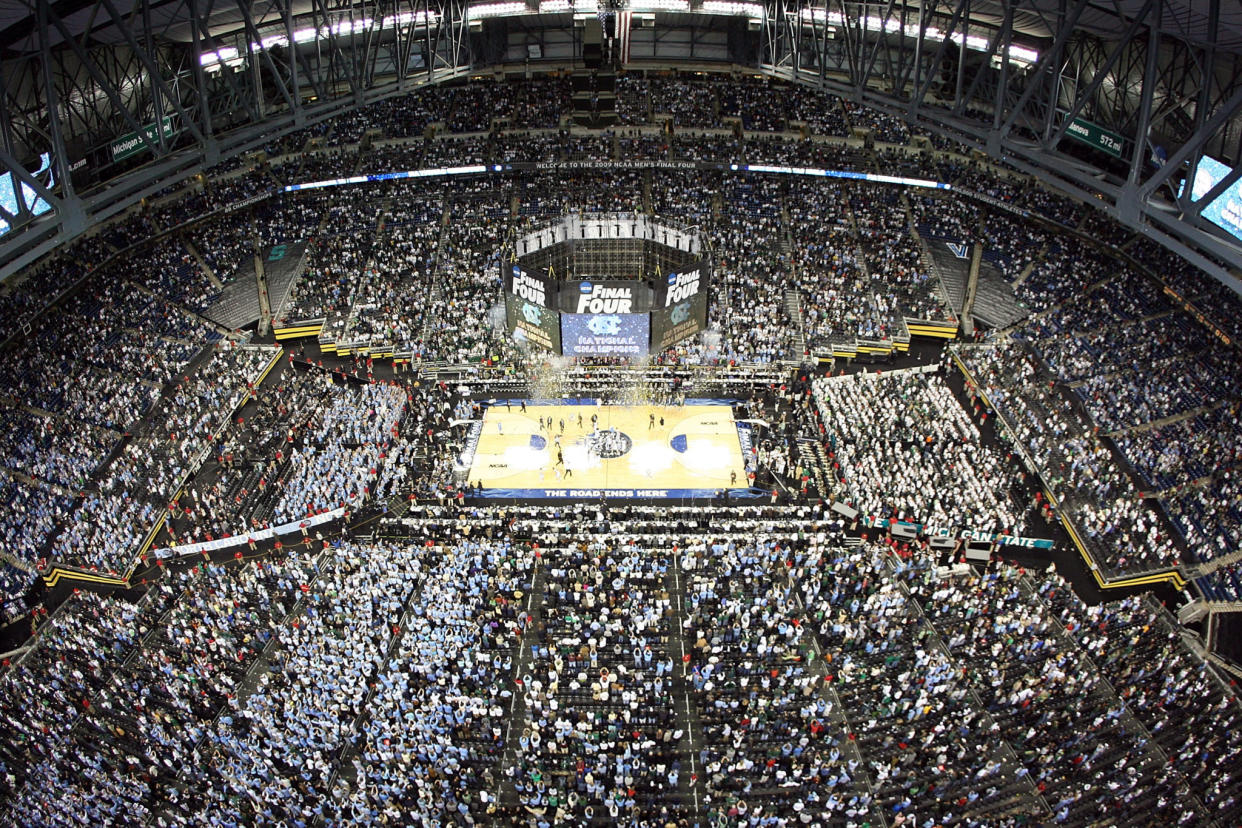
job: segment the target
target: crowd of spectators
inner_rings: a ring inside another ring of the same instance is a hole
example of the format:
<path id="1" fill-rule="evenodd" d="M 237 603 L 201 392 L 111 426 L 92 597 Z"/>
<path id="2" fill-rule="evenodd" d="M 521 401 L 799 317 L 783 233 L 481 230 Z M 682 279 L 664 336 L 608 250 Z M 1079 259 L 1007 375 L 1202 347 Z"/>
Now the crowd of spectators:
<path id="1" fill-rule="evenodd" d="M 1064 513 L 1080 527 L 1079 535 L 1102 570 L 1112 576 L 1175 567 L 1180 559 L 1179 549 L 1157 514 L 1144 503 L 1134 482 L 1093 426 L 1056 387 L 1038 358 L 1021 342 L 1010 340 L 986 348 L 962 350 L 959 355 L 987 400 L 1011 430 L 1015 444 L 1028 457 Z"/>
<path id="2" fill-rule="evenodd" d="M 160 299 L 146 295 L 120 279 L 71 296 L 34 322 L 36 334 L 19 343 L 1 370 L 8 400 L 0 420 L 0 464 L 22 478 L 5 484 L 5 552 L 29 567 L 46 556 L 48 545 L 69 517 L 79 494 L 85 492 L 84 508 L 93 509 L 104 506 L 92 481 L 124 438 L 150 411 L 164 387 L 211 338 L 200 322 Z M 5 570 L 5 595 L 16 596 L 32 581 L 33 573 Z M 120 513 L 128 504 L 109 502 Z"/>
<path id="3" fill-rule="evenodd" d="M 275 486 L 282 493 L 273 510 L 271 522 L 278 525 L 339 508 L 356 509 L 367 501 L 386 457 L 386 449 L 393 440 L 407 407 L 407 391 L 397 386 L 371 383 L 356 387 L 351 384 L 335 386 L 334 392 L 313 416 L 304 441 L 290 448 L 287 465 L 280 470 Z"/>
<path id="4" fill-rule="evenodd" d="M 383 229 L 379 231 L 369 253 L 369 260 L 343 329 L 334 333 L 338 342 L 349 343 L 351 347 L 380 348 L 388 344 L 403 352 L 412 350 L 428 312 L 424 299 L 431 291 L 438 261 L 437 254 L 443 223 L 443 205 L 433 190 L 420 197 L 418 204 L 392 211 L 381 217 Z"/>
<path id="5" fill-rule="evenodd" d="M 498 344 L 508 339 L 490 313 L 500 300 L 500 251 L 495 238 L 508 224 L 507 191 L 483 187 L 474 193 L 462 194 L 452 202 L 441 249 L 438 254 L 438 270 L 434 287 L 422 304 L 423 329 L 416 332 L 420 340 L 419 353 L 427 361 L 445 361 L 453 364 L 478 363 L 497 355 Z"/>
<path id="6" fill-rule="evenodd" d="M 621 74 L 616 81 L 616 109 L 621 125 L 639 125 L 651 123 L 651 106 L 650 83 L 644 75 L 636 74 Z"/>
<path id="7" fill-rule="evenodd" d="M 315 580 L 311 564 L 291 558 L 235 566 L 201 565 L 161 581 L 136 606 L 123 599 L 76 594 L 40 633 L 38 654 L 8 672 L 3 715 L 20 738 L 6 742 L 4 761 L 12 813 L 25 823 L 49 825 L 139 821 L 154 823 L 164 809 L 176 813 L 184 785 L 178 778 L 193 769 L 195 752 L 215 717 L 240 690 L 241 681 L 294 607 L 302 585 Z"/>
<path id="8" fill-rule="evenodd" d="M 716 93 L 716 83 L 689 83 L 671 78 L 653 77 L 648 80 L 647 86 L 651 101 L 653 116 L 656 121 L 667 120 L 675 127 L 717 127 L 720 123 Z"/>
<path id="9" fill-rule="evenodd" d="M 302 366 L 283 371 L 276 386 L 266 385 L 256 391 L 246 405 L 221 427 L 213 442 L 212 450 L 200 470 L 187 481 L 184 494 L 175 504 L 170 504 L 166 530 L 169 545 L 188 544 L 243 534 L 261 527 L 254 514 L 282 495 L 275 481 L 292 445 L 302 434 L 334 387 L 332 373 Z"/>
<path id="10" fill-rule="evenodd" d="M 20 615 L 25 609 L 24 597 L 34 579 L 33 569 L 51 537 L 73 508 L 73 498 L 69 495 L 57 492 L 47 486 L 14 479 L 0 480 L 0 530 L 4 531 L 0 544 L 3 566 L 0 570 L 0 597 L 5 603 L 6 610 Z"/>
<path id="11" fill-rule="evenodd" d="M 674 660 L 666 648 L 671 635 L 664 625 L 671 605 L 665 589 L 669 558 L 631 543 L 595 541 L 551 553 L 544 559 L 543 604 L 522 641 L 531 638 L 530 683 L 523 679 L 521 700 L 526 721 L 517 737 L 516 761 L 506 769 L 503 789 L 530 812 L 546 814 L 554 822 L 568 820 L 581 824 L 675 818 L 683 813 L 683 794 L 678 778 L 685 728 L 679 725 L 672 697 Z"/>
<path id="12" fill-rule="evenodd" d="M 904 145 L 909 143 L 910 131 L 905 121 L 900 118 L 873 108 L 843 100 L 842 105 L 846 112 L 849 123 L 855 127 L 867 130 L 874 141 L 881 143 Z"/>
<path id="13" fill-rule="evenodd" d="M 271 346 L 236 346 L 230 343 L 219 346 L 197 370 L 181 379 L 163 395 L 150 420 L 128 440 L 116 458 L 98 474 L 52 545 L 52 556 L 58 562 L 87 566 L 113 573 L 125 573 L 134 561 L 140 544 L 152 530 L 167 504 L 175 497 L 186 477 L 200 465 L 225 422 L 279 350 Z"/>
<path id="14" fill-rule="evenodd" d="M 851 569 L 830 537 L 815 531 L 805 543 L 762 534 L 688 537 L 677 562 L 685 579 L 686 618 L 681 631 L 690 653 L 690 681 L 702 735 L 703 783 L 712 819 L 734 825 L 750 818 L 777 820 L 774 824 L 860 824 L 875 816 L 873 793 L 845 718 L 847 710 L 827 679 L 812 615 L 805 616 L 798 580 L 788 566 L 802 575 L 819 555 L 839 554 L 837 562 L 825 572 L 843 573 Z M 807 596 L 820 587 L 806 584 Z"/>
<path id="15" fill-rule="evenodd" d="M 775 83 L 732 83 L 721 85 L 719 93 L 719 118 L 739 118 L 743 130 L 759 132 L 780 132 L 788 129 L 788 118 L 787 111 L 784 107 L 772 104 L 772 98 L 780 95 L 780 91 Z"/>
<path id="16" fill-rule="evenodd" d="M 509 681 L 523 632 L 519 600 L 532 589 L 535 552 L 530 545 L 482 538 L 457 540 L 425 551 L 429 558 L 423 587 L 406 608 L 400 627 L 403 634 L 380 670 L 371 704 L 375 711 L 363 727 L 363 739 L 352 765 L 356 784 L 338 793 L 340 816 L 359 822 L 382 815 L 407 822 L 430 821 L 455 812 L 481 822 L 497 807 L 496 792 L 500 784 L 495 765 L 509 737 L 507 720 L 515 694 Z"/>
<path id="17" fill-rule="evenodd" d="M 1081 537 L 1106 572 L 1132 572 L 1178 565 L 1184 547 L 1189 562 L 1204 563 L 1231 551 L 1231 539 L 1242 533 L 1242 524 L 1227 494 L 1218 508 L 1203 494 L 1238 464 L 1235 401 L 1239 378 L 1236 358 L 1200 320 L 1169 299 L 1159 282 L 1075 238 L 1063 237 L 1051 242 L 1042 263 L 1033 269 L 1020 291 L 1033 306 L 1046 311 L 1016 332 L 1021 343 L 961 355 L 1016 431 L 1016 437 L 1039 466 L 1045 483 L 1079 524 Z M 1216 597 L 1240 594 L 1232 577 L 1220 577 Z M 1187 284 L 1185 298 L 1196 299 L 1199 288 Z M 1140 493 L 1159 497 L 1158 511 Z M 1101 443 L 1096 431 L 1109 432 L 1110 444 Z"/>
<path id="18" fill-rule="evenodd" d="M 1026 526 L 1027 503 L 1016 501 L 1012 490 L 1014 475 L 1011 461 L 997 449 L 983 444 L 979 431 L 939 374 L 913 369 L 908 371 L 863 373 L 817 379 L 814 383 L 814 400 L 822 419 L 836 479 L 832 494 L 870 518 L 886 518 L 939 527 L 959 526 L 990 532 L 1020 535 Z"/>
<path id="19" fill-rule="evenodd" d="M 1168 425 L 1135 431 L 1115 438 L 1116 445 L 1142 479 L 1149 491 L 1163 491 L 1208 477 L 1218 472 L 1242 466 L 1242 431 L 1239 427 L 1239 402 L 1226 402 L 1194 416 Z"/>
<path id="20" fill-rule="evenodd" d="M 942 320 L 949 317 L 937 281 L 931 278 L 921 263 L 922 253 L 918 240 L 911 234 L 910 219 L 901 193 L 890 188 L 864 192 L 836 184 L 790 182 L 786 212 L 798 287 L 803 304 L 808 343 L 812 350 L 830 352 L 833 342 L 852 342 L 853 338 L 890 339 L 905 334 L 903 318 Z"/>
<path id="21" fill-rule="evenodd" d="M 286 323 L 308 320 L 344 317 L 352 305 L 359 283 L 364 276 L 373 240 L 369 234 L 345 232 L 338 235 L 327 235 L 317 239 L 308 254 L 308 266 L 295 285 L 283 311 L 281 322 Z"/>
<path id="22" fill-rule="evenodd" d="M 204 263 L 221 283 L 227 283 L 237 277 L 242 277 L 253 272 L 253 258 L 255 254 L 255 244 L 252 236 L 244 232 L 238 232 L 237 222 L 244 216 L 229 215 L 197 225 L 186 232 L 185 239 L 202 257 Z"/>
<path id="23" fill-rule="evenodd" d="M 1180 817 L 1182 821 L 1213 819 L 1223 822 L 1237 821 L 1242 803 L 1242 792 L 1234 769 L 1240 748 L 1223 735 L 1240 720 L 1232 681 L 1226 683 L 1186 648 L 1171 614 L 1150 596 L 1136 596 L 1116 603 L 1088 606 L 1065 584 L 1052 579 L 1038 588 L 1074 640 L 1088 656 L 1091 666 L 1118 689 L 1138 727 L 1151 735 L 1151 742 L 1170 770 L 1170 783 L 1177 786 L 1176 795 L 1186 803 L 1180 807 L 1195 813 Z M 1153 791 L 1134 785 L 1129 789 L 1136 803 L 1153 799 Z M 1170 795 L 1154 804 L 1167 814 L 1171 809 Z"/>
<path id="24" fill-rule="evenodd" d="M 799 358 L 790 343 L 791 334 L 800 323 L 789 315 L 783 286 L 789 283 L 789 259 L 779 211 L 773 201 L 780 189 L 776 182 L 729 177 L 721 185 L 722 210 L 712 226 L 712 242 L 715 250 L 714 271 L 721 286 L 716 300 L 709 309 L 709 324 L 720 336 L 714 348 L 717 360 L 727 364 L 778 362 L 790 358 Z"/>
<path id="25" fill-rule="evenodd" d="M 1009 745 L 1023 766 L 1015 775 L 1032 783 L 1050 812 L 1045 821 L 1052 824 L 1088 824 L 1099 820 L 1125 822 L 1146 821 L 1156 814 L 1171 824 L 1198 824 L 1207 816 L 1196 796 L 1186 796 L 1190 769 L 1165 757 L 1157 741 L 1161 718 L 1181 716 L 1172 710 L 1144 720 L 1133 703 L 1151 665 L 1119 636 L 1110 647 L 1129 668 L 1128 675 L 1103 673 L 1092 659 L 1093 652 L 1075 645 L 1083 620 L 1058 612 L 1058 604 L 1074 600 L 1070 586 L 1053 573 L 1032 577 L 1009 567 L 951 582 L 937 577 L 924 562 L 915 561 L 899 575 L 922 606 L 928 625 L 953 654 L 963 680 L 996 720 L 994 734 Z M 1157 646 L 1165 631 L 1143 630 L 1141 644 Z M 1106 622 L 1098 626 L 1100 640 L 1114 634 Z M 1227 719 L 1236 714 L 1221 709 Z"/>
<path id="26" fill-rule="evenodd" d="M 45 825 L 134 821 L 173 825 L 321 822 L 326 825 L 433 821 L 607 824 L 632 820 L 726 824 L 1090 825 L 1102 820 L 1132 823 L 1156 814 L 1168 824 L 1234 823 L 1240 814 L 1237 748 L 1228 739 L 1242 712 L 1226 685 L 1183 642 L 1166 610 L 1140 598 L 1087 608 L 1059 576 L 1002 565 L 949 575 L 923 547 L 888 541 L 851 545 L 819 507 L 616 508 L 582 503 L 574 507 L 425 505 L 384 523 L 382 540 L 303 544 L 257 561 L 170 570 L 138 599 L 76 594 L 42 626 L 35 649 L 4 671 L 0 710 L 13 735 L 0 746 L 0 786 L 15 818 Z"/>
<path id="27" fill-rule="evenodd" d="M 899 315 L 921 320 L 942 320 L 950 317 L 937 281 L 931 278 L 922 262 L 922 249 L 911 233 L 911 218 L 907 212 L 905 195 L 894 187 L 870 191 L 858 191 L 851 194 L 850 206 L 853 213 L 863 265 L 879 289 L 888 290 L 890 307 Z"/>
<path id="28" fill-rule="evenodd" d="M 1242 541 L 1242 482 L 1236 467 L 1220 471 L 1211 477 L 1166 493 L 1161 501 L 1174 525 L 1185 537 L 1196 563 L 1206 563 L 1225 556 L 1236 555 Z M 1210 597 L 1216 600 L 1242 600 L 1242 581 L 1235 567 L 1214 578 L 1217 582 Z"/>
<path id="29" fill-rule="evenodd" d="M 823 189 L 798 187 L 798 197 L 787 203 L 788 231 L 792 244 L 792 261 L 796 270 L 796 282 L 802 304 L 807 343 L 813 352 L 830 351 L 833 343 L 850 341 L 855 334 L 879 339 L 888 334 L 891 319 L 887 302 L 868 291 L 867 275 L 863 268 L 851 214 L 842 209 L 847 202 L 842 187 L 832 184 Z"/>
<path id="30" fill-rule="evenodd" d="M 196 796 L 202 798 L 193 815 L 212 813 L 219 824 L 243 825 L 261 821 L 311 822 L 325 815 L 325 795 L 336 771 L 341 750 L 356 737 L 357 721 L 372 694 L 370 685 L 384 664 L 390 643 L 400 631 L 397 622 L 407 601 L 425 578 L 420 564 L 428 551 L 416 544 L 341 544 L 329 551 L 312 588 L 305 592 L 305 611 L 276 630 L 274 652 L 252 691 L 243 697 L 233 696 L 206 732 L 203 749 L 212 761 L 186 770 Z"/>
<path id="31" fill-rule="evenodd" d="M 672 133 L 584 138 L 555 130 L 569 103 L 565 79 L 498 84 L 488 81 L 394 98 L 272 143 L 271 168 L 230 161 L 200 185 L 169 192 L 171 201 L 135 211 L 0 291 L 3 335 L 33 327 L 0 371 L 7 399 L 0 411 L 0 465 L 26 479 L 4 480 L 3 551 L 26 566 L 42 558 L 120 572 L 205 450 L 221 459 L 264 434 L 273 441 L 249 466 L 224 468 L 187 517 L 177 510 L 173 539 L 196 539 L 253 528 L 255 484 L 262 481 L 271 523 L 421 487 L 448 487 L 451 448 L 436 445 L 431 432 L 449 433 L 441 388 L 408 400 L 406 390 L 379 385 L 326 389 L 319 379 L 284 403 L 263 400 L 271 418 L 220 433 L 267 351 L 226 348 L 194 360 L 216 337 L 197 317 L 217 295 L 198 258 L 221 281 L 247 275 L 255 251 L 292 240 L 315 239 L 284 319 L 330 319 L 330 335 L 408 348 L 428 362 L 476 363 L 517 358 L 494 318 L 501 292 L 498 254 L 516 201 L 521 222 L 576 211 L 652 211 L 699 224 L 713 241 L 714 282 L 707 334 L 660 358 L 679 363 L 772 363 L 856 338 L 890 338 L 902 332 L 902 317 L 943 319 L 946 310 L 922 266 L 912 224 L 925 237 L 984 241 L 1037 319 L 1012 342 L 962 355 L 1107 575 L 1135 574 L 1178 564 L 1182 544 L 1199 563 L 1236 551 L 1241 531 L 1235 361 L 1190 312 L 1175 309 L 1152 278 L 1084 240 L 980 202 L 910 194 L 869 184 L 782 180 L 719 171 L 531 173 L 424 187 L 416 200 L 396 185 L 279 195 L 157 240 L 160 231 L 285 183 L 376 171 L 491 161 L 607 158 L 771 162 L 852 168 L 865 163 L 913 163 L 903 150 L 772 138 L 793 122 L 818 138 L 866 128 L 879 143 L 906 144 L 910 133 L 897 119 L 802 88 L 759 82 L 624 77 L 619 104 L 627 123 L 672 122 Z M 968 418 L 930 414 L 958 410 L 935 378 L 827 379 L 816 389 L 838 473 L 830 493 L 871 514 L 1021 533 L 1024 504 L 1012 501 L 1003 453 L 982 445 Z M 689 787 L 684 764 L 670 783 L 671 761 L 639 767 L 642 796 L 592 781 L 581 790 L 495 776 L 503 806 L 557 807 L 573 817 L 682 813 L 695 794 L 710 793 L 728 818 L 796 803 L 770 790 L 758 799 L 732 786 L 730 773 L 755 757 L 732 746 L 737 730 L 714 722 L 712 768 Z M 1129 252 L 1236 334 L 1235 300 L 1218 285 L 1067 199 L 960 160 L 928 161 L 939 177 Z M 477 815 L 495 803 L 451 790 L 427 770 L 448 753 L 422 756 L 425 797 Z M 891 774 L 875 793 L 799 804 L 824 813 L 900 805 Z M 759 578 L 748 598 L 704 598 L 733 615 L 777 589 L 757 576 L 767 549 L 745 548 L 742 565 Z M 111 753 L 87 768 L 60 757 L 39 772 L 96 777 L 117 766 Z M 484 739 L 452 757 L 479 780 L 496 744 Z M 384 810 L 401 796 L 349 788 L 351 808 Z M 299 808 L 328 791 L 335 768 L 300 791 L 279 793 Z M 449 556 L 450 565 L 490 572 L 492 552 L 469 550 Z M 33 575 L 6 564 L 0 591 L 17 597 Z M 662 697 L 623 666 L 616 692 Z M 556 675 L 557 691 L 539 690 L 541 704 L 558 698 L 562 671 L 550 653 L 539 653 L 540 667 Z M 1242 598 L 1236 575 L 1228 569 L 1213 582 L 1223 597 Z M 797 778 L 807 762 L 779 761 L 764 779 Z M 86 277 L 83 289 L 39 317 L 47 300 Z M 131 781 L 109 790 L 113 805 L 137 798 Z M 473 700 L 456 709 L 483 721 L 498 717 Z M 496 118 L 538 135 L 490 134 Z M 418 429 L 396 430 L 408 402 Z M 759 135 L 722 133 L 724 117 Z M 427 137 L 432 123 L 469 137 Z M 798 689 L 806 674 L 781 673 L 783 685 Z M 1162 512 L 1140 497 L 1140 488 L 1159 493 Z M 424 450 L 438 461 L 411 474 Z M 865 607 L 873 612 L 894 597 L 887 592 Z M 368 141 L 402 140 L 372 153 Z M 326 148 L 285 154 L 326 138 Z M 294 445 L 281 441 L 310 421 Z M 658 573 L 634 570 L 635 583 Z"/>

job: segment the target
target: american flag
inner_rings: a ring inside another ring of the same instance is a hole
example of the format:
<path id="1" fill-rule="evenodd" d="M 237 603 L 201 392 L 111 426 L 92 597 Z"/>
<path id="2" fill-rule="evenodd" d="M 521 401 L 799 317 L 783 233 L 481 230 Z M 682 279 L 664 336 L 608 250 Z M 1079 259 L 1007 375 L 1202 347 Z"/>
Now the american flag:
<path id="1" fill-rule="evenodd" d="M 628 63 L 630 50 L 630 37 L 633 14 L 627 10 L 616 14 L 616 33 L 618 48 L 619 64 L 624 65 Z"/>

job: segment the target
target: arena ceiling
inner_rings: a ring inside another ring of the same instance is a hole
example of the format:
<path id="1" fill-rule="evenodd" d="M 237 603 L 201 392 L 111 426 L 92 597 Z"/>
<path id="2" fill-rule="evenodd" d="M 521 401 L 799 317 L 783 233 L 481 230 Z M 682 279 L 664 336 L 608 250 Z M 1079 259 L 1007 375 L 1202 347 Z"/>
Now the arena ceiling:
<path id="1" fill-rule="evenodd" d="M 1214 32 L 1217 48 L 1242 53 L 1242 4 L 1231 2 L 1220 3 L 1214 15 L 1211 0 L 1164 0 L 1159 28 L 1166 34 L 1193 44 L 1206 46 L 1212 42 Z M 1098 0 L 1087 5 L 1076 22 L 1077 29 L 1106 40 L 1120 35 L 1136 17 L 1151 15 L 1144 0 L 1116 0 L 1112 3 Z M 1055 0 L 1021 0 L 1014 5 L 1014 27 L 1017 32 L 1030 37 L 1052 39 L 1059 29 L 1058 18 L 1069 11 L 1074 4 Z M 996 27 L 1001 26 L 1005 3 L 991 2 L 984 4 L 971 4 L 972 19 Z M 938 9 L 944 14 L 952 14 L 955 5 L 943 2 Z"/>
<path id="2" fill-rule="evenodd" d="M 1067 193 L 1106 204 L 1109 213 L 1135 229 L 1158 227 L 1183 256 L 1196 247 L 1230 263 L 1242 260 L 1233 242 L 1204 225 L 1195 206 L 1176 197 L 1177 176 L 1192 172 L 1204 153 L 1242 167 L 1242 3 L 1227 0 L 933 0 L 934 6 L 896 0 L 627 0 L 632 10 L 654 9 L 654 48 L 643 58 L 652 69 L 705 58 L 723 69 L 740 65 L 820 87 L 876 106 L 1018 165 Z M 226 155 L 259 145 L 258 136 L 326 117 L 415 84 L 439 82 L 500 65 L 526 66 L 527 44 L 544 44 L 541 60 L 576 66 L 580 45 L 573 21 L 597 8 L 589 0 L 0 0 L 1 165 L 37 191 L 39 183 L 19 170 L 51 148 L 62 171 L 171 115 L 182 127 L 178 144 L 145 139 L 153 163 L 109 173 L 108 192 L 39 192 L 62 220 L 53 240 L 48 221 L 0 270 L 0 277 L 159 188 L 158 179 L 201 171 Z M 1127 140 L 1115 158 L 1087 157 L 1063 139 L 1069 122 L 1081 118 Z M 969 45 L 971 60 L 959 60 L 956 92 L 940 57 L 950 36 Z M 1172 160 L 1167 169 L 1153 170 L 1146 158 L 1158 146 Z M 284 45 L 293 40 L 294 48 L 247 50 L 255 41 Z M 1002 46 L 1028 49 L 1004 66 Z M 0 248 L 12 246 L 22 231 L 0 238 Z M 706 34 L 712 48 L 694 53 Z"/>
<path id="3" fill-rule="evenodd" d="M 110 2 L 120 17 L 136 20 L 155 37 L 171 42 L 190 43 L 193 37 L 191 21 L 197 11 L 206 31 L 216 37 L 241 30 L 245 24 L 240 2 L 214 2 L 210 0 L 152 0 L 146 4 L 116 0 L 60 0 L 49 5 L 53 13 L 64 22 L 68 34 L 80 38 L 87 34 L 94 43 L 125 43 L 126 37 L 113 22 L 106 7 Z M 1218 49 L 1242 53 L 1242 3 L 1207 0 L 1165 0 L 1161 5 L 1161 28 L 1164 33 L 1197 45 L 1215 44 Z M 1075 28 L 1106 40 L 1121 34 L 1137 16 L 1150 14 L 1146 0 L 1094 0 L 1078 16 Z M 34 4 L 20 0 L 0 0 L 0 48 L 13 52 L 33 52 L 39 48 L 39 33 Z M 1019 36 L 1050 41 L 1060 29 L 1059 20 L 1071 10 L 1074 4 L 1057 0 L 1021 0 L 1013 4 L 1013 29 Z M 257 24 L 281 21 L 287 10 L 295 16 L 313 14 L 319 6 L 331 13 L 373 15 L 386 4 L 319 4 L 312 0 L 294 0 L 290 3 L 247 3 L 247 9 Z M 984 0 L 970 5 L 971 24 L 1000 29 L 1007 4 L 1001 0 Z M 845 8 L 857 14 L 885 14 L 887 3 L 827 3 L 829 9 Z M 954 13 L 956 2 L 936 3 L 935 12 L 946 17 Z M 48 32 L 48 42 L 53 48 L 64 43 L 64 33 L 55 30 Z M 642 8 L 642 0 L 633 0 L 632 6 Z M 918 9 L 919 3 L 906 3 L 907 8 Z M 430 3 L 432 9 L 444 3 Z"/>

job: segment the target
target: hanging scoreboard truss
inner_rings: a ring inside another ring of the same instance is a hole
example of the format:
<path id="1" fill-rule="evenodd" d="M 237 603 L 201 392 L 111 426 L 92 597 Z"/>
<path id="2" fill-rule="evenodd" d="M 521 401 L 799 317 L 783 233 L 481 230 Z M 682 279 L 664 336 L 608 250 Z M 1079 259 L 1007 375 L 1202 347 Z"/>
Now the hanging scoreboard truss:
<path id="1" fill-rule="evenodd" d="M 516 340 L 537 349 L 572 356 L 607 355 L 637 357 L 664 350 L 697 335 L 706 328 L 711 262 L 698 229 L 674 221 L 640 214 L 606 213 L 563 216 L 517 235 L 505 256 L 504 287 L 507 329 Z"/>

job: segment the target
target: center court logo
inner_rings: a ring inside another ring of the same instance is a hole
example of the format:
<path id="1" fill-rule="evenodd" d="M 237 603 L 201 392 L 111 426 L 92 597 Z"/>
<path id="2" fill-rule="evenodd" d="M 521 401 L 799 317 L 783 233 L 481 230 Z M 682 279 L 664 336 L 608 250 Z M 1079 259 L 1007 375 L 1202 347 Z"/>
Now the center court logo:
<path id="1" fill-rule="evenodd" d="M 612 459 L 623 456 L 631 450 L 633 443 L 628 434 L 612 429 L 601 431 L 587 437 L 587 443 L 590 452 L 603 459 Z"/>

